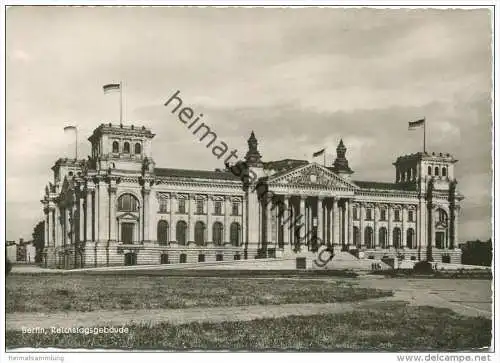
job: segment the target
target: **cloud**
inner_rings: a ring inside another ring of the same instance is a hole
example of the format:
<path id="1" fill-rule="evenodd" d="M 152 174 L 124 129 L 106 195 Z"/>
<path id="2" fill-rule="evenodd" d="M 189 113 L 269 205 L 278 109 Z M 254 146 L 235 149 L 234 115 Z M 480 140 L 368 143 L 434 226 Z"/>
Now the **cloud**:
<path id="1" fill-rule="evenodd" d="M 156 134 L 153 151 L 157 166 L 209 169 L 220 168 L 222 164 L 163 105 L 176 90 L 180 90 L 184 102 L 200 113 L 219 137 L 244 156 L 250 131 L 255 130 L 264 159 L 309 158 L 314 151 L 327 146 L 329 163 L 333 160 L 338 141 L 343 138 L 348 149 L 347 154 L 355 179 L 392 181 L 394 177 L 392 162 L 400 155 L 422 150 L 421 131 L 408 132 L 407 122 L 426 116 L 428 150 L 452 153 L 457 158 L 456 173 L 464 195 L 462 237 L 467 238 L 485 238 L 491 235 L 489 220 L 491 201 L 491 70 L 491 10 L 382 9 L 188 8 L 21 7 L 8 10 L 6 20 L 6 145 L 8 238 L 28 237 L 37 219 L 41 217 L 40 194 L 51 176 L 50 168 L 59 156 L 73 156 L 73 142 L 62 133 L 63 126 L 74 124 L 79 127 L 79 155 L 87 155 L 90 150 L 87 138 L 101 122 L 118 122 L 118 100 L 116 95 L 102 95 L 102 85 L 114 81 L 124 81 L 125 122 L 151 127 Z"/>

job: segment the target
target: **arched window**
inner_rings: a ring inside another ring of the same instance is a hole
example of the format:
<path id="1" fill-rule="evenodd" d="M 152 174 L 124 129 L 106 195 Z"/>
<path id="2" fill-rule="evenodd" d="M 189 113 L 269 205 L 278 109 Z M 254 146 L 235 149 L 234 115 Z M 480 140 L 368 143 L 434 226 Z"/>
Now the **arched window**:
<path id="1" fill-rule="evenodd" d="M 140 143 L 136 143 L 134 147 L 134 153 L 136 154 L 140 154 L 141 152 L 141 145 Z"/>
<path id="2" fill-rule="evenodd" d="M 374 247 L 373 242 L 373 231 L 372 227 L 368 226 L 365 228 L 364 235 L 364 241 L 367 247 L 368 248 L 372 248 Z"/>
<path id="3" fill-rule="evenodd" d="M 162 254 L 161 255 L 161 264 L 169 264 L 168 254 L 164 253 Z"/>
<path id="4" fill-rule="evenodd" d="M 119 153 L 119 143 L 116 141 L 115 140 L 112 144 L 112 152 L 115 153 Z"/>
<path id="5" fill-rule="evenodd" d="M 195 241 L 196 245 L 201 246 L 205 244 L 205 225 L 203 222 L 199 221 L 195 223 Z"/>
<path id="6" fill-rule="evenodd" d="M 130 146 L 129 142 L 125 142 L 123 146 L 123 153 L 130 153 Z"/>
<path id="7" fill-rule="evenodd" d="M 393 246 L 396 248 L 401 248 L 401 230 L 399 227 L 395 227 L 393 230 Z"/>
<path id="8" fill-rule="evenodd" d="M 223 239 L 223 224 L 220 222 L 215 222 L 213 225 L 213 240 L 214 244 L 218 245 L 222 245 Z"/>
<path id="9" fill-rule="evenodd" d="M 360 235 L 359 228 L 356 226 L 354 226 L 353 229 L 353 242 L 355 246 L 359 247 L 360 245 Z"/>
<path id="10" fill-rule="evenodd" d="M 387 240 L 387 230 L 385 227 L 381 227 L 379 230 L 379 243 L 382 248 L 386 248 L 388 247 Z"/>
<path id="11" fill-rule="evenodd" d="M 187 255 L 185 253 L 181 253 L 183 254 L 180 254 L 179 258 L 179 262 L 182 263 L 186 263 L 187 259 Z"/>
<path id="12" fill-rule="evenodd" d="M 446 167 L 443 167 L 442 170 L 442 176 L 445 177 L 447 176 L 447 171 Z"/>
<path id="13" fill-rule="evenodd" d="M 408 228 L 410 229 L 407 229 L 406 238 L 406 244 L 407 248 L 416 248 L 416 246 L 414 240 L 415 233 L 413 229 L 412 228 Z"/>
<path id="14" fill-rule="evenodd" d="M 439 176 L 439 167 L 436 166 L 434 170 L 434 172 L 435 176 Z"/>
<path id="15" fill-rule="evenodd" d="M 358 208 L 355 206 L 353 206 L 353 219 L 356 220 L 359 218 L 358 213 Z"/>
<path id="16" fill-rule="evenodd" d="M 428 175 L 432 175 L 432 170 L 431 166 L 428 166 Z"/>
<path id="17" fill-rule="evenodd" d="M 157 228 L 157 240 L 159 244 L 167 244 L 169 239 L 169 227 L 168 222 L 164 220 L 160 220 L 158 223 Z"/>
<path id="18" fill-rule="evenodd" d="M 118 211 L 125 212 L 134 212 L 138 211 L 139 205 L 138 200 L 131 194 L 122 194 L 118 199 Z"/>
<path id="19" fill-rule="evenodd" d="M 240 234 L 241 228 L 238 222 L 233 222 L 230 227 L 230 241 L 232 246 L 239 246 L 240 244 Z"/>
<path id="20" fill-rule="evenodd" d="M 176 240 L 179 245 L 186 245 L 186 232 L 187 226 L 186 222 L 181 220 L 182 221 L 178 221 L 176 225 Z"/>

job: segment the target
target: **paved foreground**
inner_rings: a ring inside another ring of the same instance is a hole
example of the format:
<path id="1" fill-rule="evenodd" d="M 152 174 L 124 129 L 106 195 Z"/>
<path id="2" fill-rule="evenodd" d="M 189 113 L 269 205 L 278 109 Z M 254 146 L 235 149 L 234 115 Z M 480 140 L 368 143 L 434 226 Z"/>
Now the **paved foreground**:
<path id="1" fill-rule="evenodd" d="M 204 307 L 177 309 L 133 310 L 118 310 L 83 312 L 74 311 L 51 313 L 27 313 L 19 312 L 6 314 L 6 330 L 20 330 L 24 328 L 81 327 L 93 327 L 101 325 L 120 326 L 129 323 L 139 323 L 152 324 L 160 322 L 167 322 L 173 324 L 180 324 L 196 322 L 247 321 L 259 318 L 275 318 L 296 315 L 308 315 L 332 313 L 342 313 L 379 305 L 389 301 L 403 301 L 412 305 L 427 305 L 451 309 L 460 314 L 471 316 L 481 316 L 491 319 L 491 280 L 481 280 L 417 279 L 393 279 L 365 277 L 356 279 L 349 279 L 349 283 L 363 287 L 367 287 L 392 290 L 396 293 L 393 297 L 376 298 L 357 302 L 314 304 L 254 305 L 249 306 L 215 307 L 210 308 Z M 340 279 L 325 279 L 325 284 L 334 282 Z M 278 284 L 280 279 L 270 278 Z"/>
<path id="2" fill-rule="evenodd" d="M 460 314 L 471 316 L 483 316 L 492 319 L 492 281 L 488 280 L 472 279 L 415 279 L 385 278 L 381 279 L 367 278 L 361 278 L 352 281 L 353 284 L 357 284 L 361 287 L 366 287 L 382 289 L 386 289 L 394 291 L 394 299 L 406 301 L 413 305 L 428 305 L 438 307 L 448 308 Z"/>

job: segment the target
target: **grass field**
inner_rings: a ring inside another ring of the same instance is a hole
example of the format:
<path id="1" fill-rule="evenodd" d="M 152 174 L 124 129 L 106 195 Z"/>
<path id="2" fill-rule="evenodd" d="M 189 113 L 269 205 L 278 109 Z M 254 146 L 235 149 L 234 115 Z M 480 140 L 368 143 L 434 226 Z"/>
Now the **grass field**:
<path id="1" fill-rule="evenodd" d="M 184 308 L 198 306 L 224 306 L 261 305 L 295 303 L 316 303 L 356 301 L 383 296 L 392 296 L 392 291 L 353 287 L 347 282 L 338 279 L 335 283 L 323 281 L 276 279 L 278 280 L 234 278 L 230 279 L 220 278 L 197 278 L 158 276 L 82 275 L 20 275 L 12 274 L 6 280 L 6 313 L 17 312 L 86 311 L 124 309 Z"/>
<path id="2" fill-rule="evenodd" d="M 483 348 L 491 344 L 491 319 L 464 317 L 446 309 L 427 307 L 408 307 L 404 303 L 390 302 L 379 304 L 371 308 L 353 312 L 332 315 L 294 316 L 284 318 L 255 320 L 246 322 L 196 323 L 175 326 L 163 323 L 151 326 L 137 325 L 129 325 L 129 334 L 103 334 L 93 335 L 71 334 L 25 334 L 13 331 L 6 331 L 6 348 L 22 347 L 105 348 L 113 349 L 208 350 L 233 350 L 260 351 L 264 350 L 327 351 L 383 351 L 466 350 Z"/>

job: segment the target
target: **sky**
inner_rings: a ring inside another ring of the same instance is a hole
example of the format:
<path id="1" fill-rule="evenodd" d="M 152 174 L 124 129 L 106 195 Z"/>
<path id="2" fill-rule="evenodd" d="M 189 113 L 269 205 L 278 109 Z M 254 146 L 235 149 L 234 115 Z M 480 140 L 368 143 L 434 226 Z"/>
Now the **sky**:
<path id="1" fill-rule="evenodd" d="M 74 137 L 63 133 L 64 125 L 78 126 L 78 155 L 85 157 L 90 151 L 88 137 L 100 123 L 119 123 L 119 94 L 103 95 L 102 85 L 123 81 L 124 123 L 150 127 L 156 135 L 153 141 L 153 155 L 157 167 L 166 167 L 210 170 L 224 166 L 163 105 L 177 89 L 184 103 L 192 108 L 232 148 L 242 157 L 251 131 L 255 132 L 264 161 L 286 158 L 311 159 L 312 152 L 327 147 L 327 164 L 332 164 L 337 143 L 343 138 L 354 180 L 395 181 L 394 163 L 398 156 L 422 151 L 422 131 L 408 131 L 408 121 L 427 118 L 427 151 L 450 153 L 458 159 L 455 170 L 459 191 L 465 196 L 460 214 L 459 240 L 486 239 L 491 237 L 492 164 L 492 114 L 491 110 L 492 30 L 490 10 L 433 9 L 251 8 L 200 8 L 10 7 L 6 12 L 6 239 L 29 238 L 36 223 L 44 218 L 41 203 L 45 187 L 53 176 L 50 169 L 59 157 L 74 157 Z"/>

